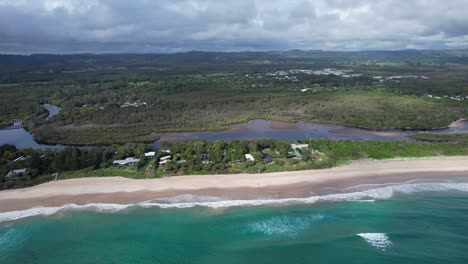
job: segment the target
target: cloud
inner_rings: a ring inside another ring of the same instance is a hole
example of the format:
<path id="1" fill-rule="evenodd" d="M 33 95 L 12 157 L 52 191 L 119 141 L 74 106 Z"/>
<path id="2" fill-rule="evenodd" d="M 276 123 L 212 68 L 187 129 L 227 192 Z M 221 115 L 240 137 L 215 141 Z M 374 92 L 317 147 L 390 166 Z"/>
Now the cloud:
<path id="1" fill-rule="evenodd" d="M 389 0 L 385 1 L 365 0 L 242 0 L 232 1 L 206 0 L 135 0 L 131 1 L 121 0 L 0 0 L 0 53 L 36 53 L 40 52 L 61 53 L 89 52 L 169 52 L 191 50 L 224 50 L 229 51 L 248 50 L 317 49 L 347 50 L 426 48 L 466 48 L 468 40 L 468 19 L 464 11 L 468 9 L 468 1 L 462 0 L 441 1 L 435 0 Z"/>

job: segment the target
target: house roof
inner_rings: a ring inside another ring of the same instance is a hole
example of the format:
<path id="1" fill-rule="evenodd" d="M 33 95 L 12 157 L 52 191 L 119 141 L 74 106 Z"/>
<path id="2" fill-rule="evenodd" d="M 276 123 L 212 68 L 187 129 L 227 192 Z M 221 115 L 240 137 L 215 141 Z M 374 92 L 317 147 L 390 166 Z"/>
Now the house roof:
<path id="1" fill-rule="evenodd" d="M 145 152 L 147 153 L 143 154 L 147 157 L 154 157 L 156 153 L 153 151 L 149 152 Z"/>
<path id="2" fill-rule="evenodd" d="M 125 158 L 127 159 L 121 160 L 115 160 L 114 159 L 113 164 L 125 165 L 139 162 L 141 160 L 136 158 L 130 157 Z"/>
<path id="3" fill-rule="evenodd" d="M 22 155 L 22 156 L 19 157 L 12 161 L 12 162 L 16 162 L 26 160 L 26 157 Z"/>
<path id="4" fill-rule="evenodd" d="M 161 157 L 160 160 L 161 161 L 167 160 L 171 159 L 171 156 L 163 156 L 165 157 Z"/>
<path id="5" fill-rule="evenodd" d="M 295 150 L 299 148 L 300 149 L 305 149 L 309 147 L 309 145 L 307 144 L 293 144 L 295 143 L 291 144 L 291 148 Z"/>
<path id="6" fill-rule="evenodd" d="M 27 169 L 25 168 L 21 169 L 17 169 L 9 171 L 7 175 L 6 174 L 6 178 L 15 178 L 19 176 L 21 176 L 25 173 Z"/>
<path id="7" fill-rule="evenodd" d="M 252 154 L 246 154 L 244 155 L 247 160 L 255 161 L 255 159 Z"/>

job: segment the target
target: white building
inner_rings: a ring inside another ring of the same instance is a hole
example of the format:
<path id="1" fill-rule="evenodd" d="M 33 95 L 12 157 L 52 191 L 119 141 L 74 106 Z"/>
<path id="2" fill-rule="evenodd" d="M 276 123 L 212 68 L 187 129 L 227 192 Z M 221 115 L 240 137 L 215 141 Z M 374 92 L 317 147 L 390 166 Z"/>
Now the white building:
<path id="1" fill-rule="evenodd" d="M 291 148 L 294 150 L 300 149 L 303 150 L 308 148 L 310 146 L 307 144 L 293 144 L 295 143 L 291 144 Z"/>
<path id="2" fill-rule="evenodd" d="M 149 152 L 147 152 L 144 154 L 146 158 L 147 157 L 154 157 L 156 153 L 153 151 Z"/>
<path id="3" fill-rule="evenodd" d="M 124 160 L 115 160 L 114 159 L 113 164 L 118 165 L 129 165 L 137 163 L 141 160 L 136 158 L 130 157 L 129 157 Z"/>
<path id="4" fill-rule="evenodd" d="M 163 156 L 165 157 L 162 157 L 161 156 L 160 161 L 169 160 L 171 159 L 171 156 Z"/>
<path id="5" fill-rule="evenodd" d="M 255 158 L 250 154 L 246 154 L 244 155 L 246 159 L 246 160 L 253 161 L 255 161 Z"/>
<path id="6" fill-rule="evenodd" d="M 159 163 L 159 165 L 162 165 L 160 166 L 167 164 L 167 162 L 171 161 L 168 159 L 165 160 L 161 160 Z"/>

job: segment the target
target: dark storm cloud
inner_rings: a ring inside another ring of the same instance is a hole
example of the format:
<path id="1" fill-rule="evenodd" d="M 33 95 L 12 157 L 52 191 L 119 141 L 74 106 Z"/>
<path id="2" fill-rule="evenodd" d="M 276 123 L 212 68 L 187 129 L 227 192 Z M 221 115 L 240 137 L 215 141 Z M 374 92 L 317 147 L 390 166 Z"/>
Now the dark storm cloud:
<path id="1" fill-rule="evenodd" d="M 370 0 L 291 0 L 287 1 L 273 0 L 242 0 L 232 1 L 206 0 L 136 0 L 130 1 L 116 0 L 0 0 L 0 52 L 13 53 L 51 52 L 58 53 L 89 52 L 170 52 L 190 50 L 257 50 L 308 49 L 348 50 L 426 48 L 468 47 L 468 20 L 465 12 L 468 8 L 468 1 L 460 0 L 443 1 L 429 0 L 384 1 Z"/>

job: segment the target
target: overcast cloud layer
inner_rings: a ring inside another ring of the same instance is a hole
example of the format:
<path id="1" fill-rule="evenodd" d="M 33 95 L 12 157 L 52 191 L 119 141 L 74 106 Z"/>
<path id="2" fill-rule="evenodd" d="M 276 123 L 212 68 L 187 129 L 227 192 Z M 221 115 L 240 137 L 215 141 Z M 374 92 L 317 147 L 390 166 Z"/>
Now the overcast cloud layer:
<path id="1" fill-rule="evenodd" d="M 212 0 L 10 0 L 0 0 L 0 53 L 42 53 L 119 52 L 172 52 L 192 50 L 205 50 L 228 51 L 251 50 L 320 49 L 327 50 L 371 50 L 468 48 L 468 0 L 310 0 L 238 0 L 234 1 Z"/>

